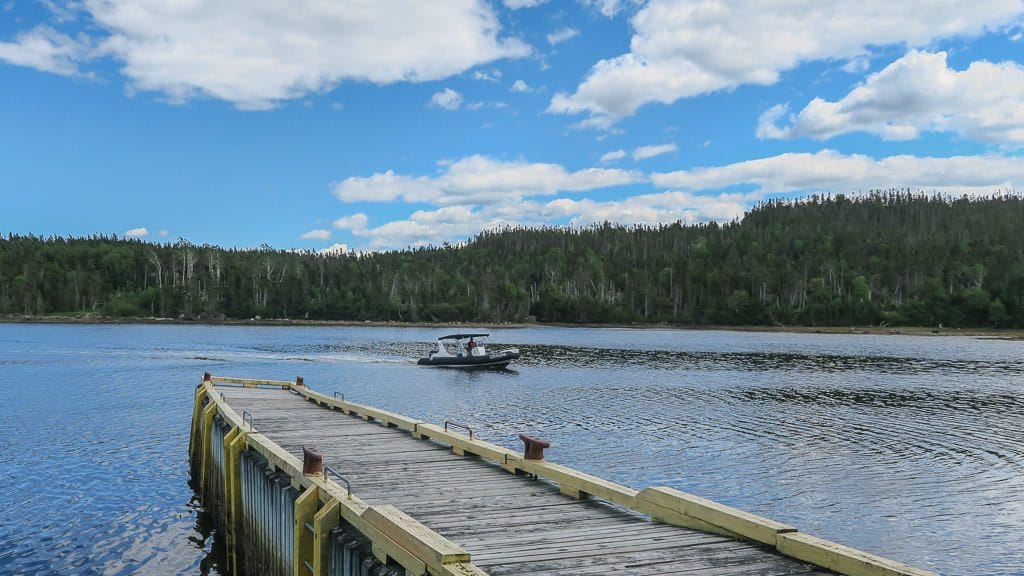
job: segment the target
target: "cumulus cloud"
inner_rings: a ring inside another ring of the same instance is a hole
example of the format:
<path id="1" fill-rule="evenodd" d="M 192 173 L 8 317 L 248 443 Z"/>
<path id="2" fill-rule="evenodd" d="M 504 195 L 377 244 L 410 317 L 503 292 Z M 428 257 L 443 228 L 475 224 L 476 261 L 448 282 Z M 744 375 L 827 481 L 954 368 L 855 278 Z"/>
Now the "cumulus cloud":
<path id="1" fill-rule="evenodd" d="M 673 143 L 667 144 L 642 146 L 635 148 L 632 155 L 634 160 L 642 160 L 677 151 L 678 147 Z"/>
<path id="2" fill-rule="evenodd" d="M 634 183 L 644 179 L 640 173 L 622 170 L 590 168 L 572 172 L 557 164 L 500 161 L 475 154 L 444 166 L 444 172 L 436 177 L 399 175 L 389 171 L 365 177 L 351 177 L 334 185 L 334 194 L 344 202 L 377 201 L 385 202 L 400 199 L 406 202 L 420 202 L 443 206 L 462 204 L 492 204 L 531 196 L 552 195 L 561 192 L 579 192 Z"/>
<path id="3" fill-rule="evenodd" d="M 527 93 L 532 91 L 531 87 L 525 82 L 521 79 L 517 79 L 513 84 L 511 88 L 511 92 Z"/>
<path id="4" fill-rule="evenodd" d="M 366 215 L 361 213 L 351 215 L 340 218 L 333 223 L 334 228 L 342 230 L 349 230 L 357 233 L 367 228 L 368 223 L 368 219 Z"/>
<path id="5" fill-rule="evenodd" d="M 435 209 L 417 210 L 404 218 L 372 225 L 364 213 L 347 216 L 334 223 L 336 228 L 347 230 L 375 250 L 461 241 L 484 230 L 507 225 L 584 225 L 606 221 L 624 224 L 692 223 L 710 221 L 726 222 L 739 217 L 757 202 L 773 195 L 824 193 L 854 194 L 893 187 L 905 187 L 952 194 L 991 194 L 1021 187 L 1024 182 L 1024 164 L 1012 156 L 963 156 L 946 158 L 903 156 L 875 158 L 826 150 L 815 153 L 794 153 L 719 166 L 649 175 L 657 191 L 607 200 L 568 197 L 548 191 L 566 189 L 550 182 L 570 182 L 585 171 L 571 173 L 558 166 L 505 163 L 473 156 L 447 165 L 450 170 L 436 177 L 400 177 L 418 184 L 435 196 L 433 201 L 401 194 L 396 197 L 410 203 L 431 202 Z M 576 184 L 594 186 L 594 180 L 587 176 Z M 634 182 L 646 181 L 639 174 Z M 456 197 L 455 189 L 466 195 Z"/>
<path id="6" fill-rule="evenodd" d="M 439 107 L 446 110 L 453 111 L 457 110 L 461 107 L 463 100 L 462 94 L 450 88 L 446 89 L 433 95 L 430 101 L 431 106 Z"/>
<path id="7" fill-rule="evenodd" d="M 516 10 L 524 8 L 532 8 L 546 3 L 549 0 L 503 0 L 503 4 L 508 8 L 512 10 Z"/>
<path id="8" fill-rule="evenodd" d="M 735 2 L 691 2 L 687 0 L 651 0 L 631 18 L 633 33 L 629 53 L 597 62 L 573 93 L 557 93 L 550 102 L 547 112 L 570 114 L 587 113 L 590 117 L 579 125 L 604 129 L 648 103 L 672 103 L 679 99 L 734 88 L 743 84 L 773 85 L 782 73 L 808 61 L 836 59 L 847 60 L 864 56 L 870 46 L 901 45 L 924 46 L 939 38 L 982 33 L 1018 20 L 1024 9 L 1018 0 L 981 0 L 971 3 L 944 0 L 937 5 L 935 1 L 838 0 L 825 6 L 814 0 L 797 0 L 775 5 L 767 11 L 759 0 L 739 0 Z"/>
<path id="9" fill-rule="evenodd" d="M 331 231 L 324 229 L 314 229 L 316 230 L 311 230 L 301 235 L 301 238 L 305 240 L 318 240 L 322 241 L 327 240 L 331 238 Z"/>
<path id="10" fill-rule="evenodd" d="M 547 37 L 549 44 L 556 45 L 569 40 L 579 35 L 579 30 L 569 27 L 565 27 L 548 34 Z"/>
<path id="11" fill-rule="evenodd" d="M 87 58 L 90 47 L 87 39 L 75 39 L 46 26 L 39 26 L 17 36 L 14 42 L 0 42 L 0 61 L 19 66 L 31 67 L 41 71 L 63 75 L 75 75 L 79 73 L 78 63 Z"/>
<path id="12" fill-rule="evenodd" d="M 888 140 L 915 139 L 921 131 L 954 132 L 985 143 L 1024 144 L 1024 67 L 1014 62 L 993 63 L 985 61 L 974 62 L 964 71 L 955 71 L 948 66 L 946 52 L 911 51 L 881 71 L 868 77 L 866 81 L 836 102 L 815 98 L 797 114 L 788 116 L 784 125 L 778 125 L 787 112 L 784 105 L 776 105 L 763 114 L 759 122 L 758 136 L 764 138 L 789 138 L 804 137 L 824 139 L 855 131 L 875 133 Z"/>
<path id="13" fill-rule="evenodd" d="M 622 159 L 626 156 L 626 152 L 620 148 L 619 150 L 611 151 L 604 154 L 599 158 L 602 163 L 608 163 L 617 161 Z"/>
<path id="14" fill-rule="evenodd" d="M 494 68 L 496 69 L 484 70 L 477 70 L 473 72 L 473 79 L 489 82 L 498 82 L 502 76 L 501 70 Z"/>
<path id="15" fill-rule="evenodd" d="M 376 227 L 366 227 L 353 231 L 354 236 L 364 239 L 371 249 L 386 249 L 432 245 L 463 240 L 485 230 L 511 225 L 526 225 L 533 226 L 559 224 L 586 225 L 603 222 L 652 225 L 680 221 L 691 223 L 713 220 L 728 221 L 739 217 L 751 203 L 744 194 L 724 193 L 706 195 L 675 191 L 670 191 L 629 197 L 621 200 L 597 201 L 590 199 L 559 198 L 545 202 L 526 200 L 477 207 L 449 206 L 431 210 L 418 210 L 405 219 L 390 221 Z"/>
<path id="16" fill-rule="evenodd" d="M 626 0 L 582 0 L 582 4 L 590 6 L 598 10 L 603 15 L 610 18 L 618 14 L 624 7 Z M 634 4 L 638 4 L 639 0 L 631 0 Z"/>
<path id="17" fill-rule="evenodd" d="M 682 192 L 665 192 L 633 196 L 620 200 L 604 201 L 564 199 L 555 200 L 544 206 L 546 213 L 570 218 L 571 225 L 584 225 L 607 222 L 630 225 L 634 224 L 653 225 L 680 221 L 689 224 L 707 221 L 730 221 L 741 216 L 750 205 L 743 195 L 735 194 L 699 195 Z"/>
<path id="18" fill-rule="evenodd" d="M 342 255 L 349 254 L 351 251 L 347 245 L 343 243 L 336 243 L 317 252 L 320 254 L 327 255 Z"/>
<path id="19" fill-rule="evenodd" d="M 286 5 L 268 0 L 253 0 L 240 4 L 217 2 L 181 2 L 177 0 L 84 0 L 83 9 L 89 13 L 97 39 L 95 53 L 119 60 L 132 90 L 161 92 L 172 102 L 182 102 L 199 96 L 225 100 L 242 109 L 267 109 L 286 101 L 329 90 L 346 80 L 386 84 L 405 81 L 422 82 L 443 79 L 495 60 L 528 56 L 531 47 L 517 38 L 504 37 L 495 11 L 484 0 L 455 0 L 438 3 L 421 3 L 390 0 L 362 3 L 358 9 L 343 3 L 297 0 Z M 74 40 L 39 27 L 0 48 L 3 60 L 63 74 L 74 73 L 74 62 L 81 57 Z"/>
<path id="20" fill-rule="evenodd" d="M 125 231 L 123 235 L 127 238 L 143 238 L 149 236 L 149 230 L 145 227 L 140 227 L 131 229 Z"/>
<path id="21" fill-rule="evenodd" d="M 353 236 L 365 239 L 371 249 L 381 249 L 438 245 L 447 242 L 466 238 L 484 230 L 510 223 L 510 221 L 500 217 L 494 209 L 475 209 L 463 206 L 450 206 L 431 210 L 421 210 L 413 212 L 407 219 L 388 222 L 376 227 L 361 226 L 352 230 Z"/>
<path id="22" fill-rule="evenodd" d="M 651 180 L 656 187 L 690 191 L 712 191 L 742 186 L 753 188 L 751 200 L 768 194 L 825 192 L 830 193 L 848 193 L 896 187 L 906 187 L 955 194 L 988 194 L 1020 187 L 1024 182 L 1024 164 L 1017 158 L 997 155 L 989 156 L 923 157 L 900 155 L 877 159 L 859 154 L 845 155 L 828 149 L 814 153 L 791 153 L 715 167 L 651 174 Z"/>

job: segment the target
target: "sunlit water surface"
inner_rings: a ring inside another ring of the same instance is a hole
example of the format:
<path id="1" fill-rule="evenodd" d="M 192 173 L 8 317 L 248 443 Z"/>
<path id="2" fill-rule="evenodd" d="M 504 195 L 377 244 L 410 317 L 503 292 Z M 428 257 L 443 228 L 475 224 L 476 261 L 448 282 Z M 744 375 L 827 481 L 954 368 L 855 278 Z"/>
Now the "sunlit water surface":
<path id="1" fill-rule="evenodd" d="M 1021 342 L 976 338 L 754 333 L 715 331 L 532 328 L 492 330 L 495 347 L 518 345 L 525 357 L 509 371 L 466 372 L 417 367 L 412 359 L 425 353 L 442 330 L 374 327 L 272 327 L 0 324 L 0 414 L 0 574 L 222 574 L 222 564 L 209 523 L 188 486 L 187 446 L 193 389 L 205 370 L 217 375 L 291 380 L 300 375 L 315 389 L 430 421 L 464 422 L 489 441 L 518 449 L 518 432 L 530 432 L 552 442 L 547 458 L 637 488 L 668 485 L 798 526 L 801 530 L 946 574 L 1024 574 L 1024 369 Z"/>

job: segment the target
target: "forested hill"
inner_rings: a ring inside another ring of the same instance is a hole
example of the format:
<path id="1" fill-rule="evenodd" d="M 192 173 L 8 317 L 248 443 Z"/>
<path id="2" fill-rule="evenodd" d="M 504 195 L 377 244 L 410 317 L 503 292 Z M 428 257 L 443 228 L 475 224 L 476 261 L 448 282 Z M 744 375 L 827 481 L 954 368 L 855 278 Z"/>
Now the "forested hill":
<path id="1" fill-rule="evenodd" d="M 466 245 L 358 255 L 323 255 L 272 250 L 231 250 L 187 243 L 159 244 L 105 237 L 77 238 L 0 237 L 0 315 L 94 315 L 202 319 L 247 318 L 497 322 L 529 320 L 571 322 L 722 324 L 975 326 L 1024 327 L 1024 200 L 1016 196 L 979 199 L 952 199 L 892 192 L 863 198 L 832 197 L 762 203 L 734 223 L 643 227 L 601 226 L 579 229 L 510 229 L 482 233 Z"/>

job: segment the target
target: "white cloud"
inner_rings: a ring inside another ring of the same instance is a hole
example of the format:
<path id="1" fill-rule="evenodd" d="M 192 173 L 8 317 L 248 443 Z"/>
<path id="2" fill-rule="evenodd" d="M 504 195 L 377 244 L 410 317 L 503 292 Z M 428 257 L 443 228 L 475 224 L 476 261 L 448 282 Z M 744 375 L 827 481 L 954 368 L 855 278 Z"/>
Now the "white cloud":
<path id="1" fill-rule="evenodd" d="M 591 168 L 572 172 L 557 164 L 498 161 L 484 156 L 469 156 L 444 166 L 444 172 L 436 177 L 398 175 L 390 171 L 366 177 L 351 177 L 334 185 L 334 194 L 344 202 L 377 201 L 385 202 L 401 198 L 406 202 L 423 202 L 441 206 L 464 204 L 490 204 L 513 201 L 524 197 L 555 194 L 561 192 L 578 192 L 639 182 L 644 178 L 641 174 L 624 170 Z"/>
<path id="2" fill-rule="evenodd" d="M 301 238 L 305 240 L 318 240 L 322 241 L 330 239 L 332 234 L 330 230 L 322 229 L 314 229 L 316 230 L 311 230 L 301 235 Z"/>
<path id="3" fill-rule="evenodd" d="M 446 88 L 443 91 L 435 93 L 430 100 L 430 105 L 442 108 L 450 111 L 454 111 L 459 109 L 463 101 L 462 95 L 458 92 L 450 88 Z"/>
<path id="4" fill-rule="evenodd" d="M 169 231 L 167 230 L 159 230 L 157 233 L 158 237 L 165 238 L 169 236 Z"/>
<path id="5" fill-rule="evenodd" d="M 729 221 L 740 217 L 749 206 L 749 201 L 741 194 L 700 195 L 675 191 L 634 196 L 618 200 L 600 202 L 588 199 L 557 199 L 544 206 L 544 211 L 552 216 L 569 217 L 572 225 L 584 225 L 607 222 L 629 225 L 634 224 L 653 225 L 681 221 L 688 224 L 710 221 Z"/>
<path id="6" fill-rule="evenodd" d="M 587 113 L 591 116 L 581 127 L 607 128 L 620 118 L 634 114 L 639 107 L 652 102 L 669 104 L 679 99 L 734 88 L 743 84 L 768 85 L 776 83 L 780 74 L 808 61 L 857 58 L 866 54 L 870 46 L 905 45 L 922 47 L 942 37 L 979 34 L 1018 20 L 1024 8 L 1019 0 L 980 0 L 972 2 L 922 0 L 897 2 L 886 0 L 837 0 L 824 5 L 814 0 L 795 0 L 765 8 L 759 0 L 740 0 L 733 2 L 692 2 L 688 0 L 652 0 L 630 19 L 634 31 L 630 52 L 595 64 L 573 94 L 557 93 L 551 101 L 547 112 L 568 114 Z"/>
<path id="7" fill-rule="evenodd" d="M 610 18 L 613 17 L 623 9 L 626 0 L 581 0 L 583 4 L 594 7 L 603 15 Z M 639 0 L 631 0 L 634 4 L 638 4 Z"/>
<path id="8" fill-rule="evenodd" d="M 127 238 L 143 238 L 148 236 L 150 231 L 145 227 L 140 227 L 131 229 L 125 231 L 123 235 Z"/>
<path id="9" fill-rule="evenodd" d="M 449 206 L 433 210 L 422 210 L 412 213 L 407 219 L 388 222 L 376 228 L 363 227 L 352 231 L 354 236 L 367 239 L 370 248 L 376 249 L 399 248 L 411 246 L 439 245 L 443 243 L 467 238 L 483 230 L 510 223 L 498 215 L 494 209 L 476 210 L 462 206 Z"/>
<path id="10" fill-rule="evenodd" d="M 346 244 L 342 243 L 336 243 L 317 252 L 323 255 L 343 255 L 348 254 L 352 252 Z"/>
<path id="11" fill-rule="evenodd" d="M 673 143 L 667 144 L 642 146 L 635 148 L 632 155 L 634 160 L 642 160 L 677 151 L 678 147 Z"/>
<path id="12" fill-rule="evenodd" d="M 473 72 L 473 79 L 490 82 L 498 82 L 502 76 L 501 70 L 495 68 L 490 70 L 478 70 Z"/>
<path id="13" fill-rule="evenodd" d="M 405 218 L 371 227 L 365 214 L 350 215 L 336 221 L 334 227 L 349 230 L 374 250 L 462 241 L 484 230 L 505 225 L 583 225 L 602 222 L 653 225 L 678 221 L 686 223 L 734 220 L 769 195 L 824 193 L 858 194 L 877 189 L 900 187 L 954 194 L 993 194 L 1024 186 L 1024 162 L 1009 156 L 966 156 L 946 158 L 895 156 L 880 159 L 825 150 L 815 153 L 787 154 L 721 166 L 650 175 L 651 182 L 662 191 L 602 201 L 589 198 L 555 197 L 541 203 L 535 198 L 558 186 L 541 186 L 539 174 L 548 173 L 547 179 L 571 180 L 585 171 L 570 173 L 555 165 L 503 163 L 476 156 L 444 165 L 454 169 L 435 177 L 400 177 L 430 189 L 446 201 L 432 201 L 436 209 L 415 211 Z M 511 192 L 531 181 L 536 194 Z M 448 202 L 447 196 L 462 186 L 460 202 Z M 407 203 L 424 200 L 402 196 Z M 494 193 L 504 183 L 503 193 Z"/>
<path id="14" fill-rule="evenodd" d="M 786 138 L 805 137 L 824 139 L 855 131 L 871 132 L 889 140 L 915 139 L 921 131 L 955 132 L 983 142 L 1024 144 L 1024 67 L 1014 62 L 993 63 L 985 61 L 974 62 L 966 70 L 957 71 L 947 67 L 947 53 L 912 51 L 868 79 L 835 103 L 816 98 L 797 114 L 789 116 L 787 125 L 779 126 L 786 109 L 777 105 L 762 115 L 758 128 L 758 136 L 764 138 Z"/>
<path id="15" fill-rule="evenodd" d="M 858 55 L 848 59 L 841 67 L 842 70 L 850 74 L 861 74 L 867 71 L 870 67 L 870 58 L 865 54 L 863 55 Z"/>
<path id="16" fill-rule="evenodd" d="M 349 4 L 303 0 L 283 4 L 266 0 L 253 0 L 240 4 L 217 2 L 182 2 L 175 0 L 85 0 L 84 7 L 92 15 L 92 23 L 106 35 L 99 45 L 102 53 L 119 59 L 133 90 L 162 92 L 172 101 L 181 102 L 198 96 L 226 100 L 243 109 L 268 109 L 283 101 L 329 90 L 346 79 L 384 84 L 407 81 L 420 82 L 442 79 L 498 59 L 528 56 L 531 49 L 519 39 L 502 37 L 498 18 L 489 4 L 480 0 L 454 0 L 438 3 L 423 3 L 388 0 L 361 3 L 357 9 Z"/>
<path id="17" fill-rule="evenodd" d="M 34 68 L 41 71 L 63 75 L 75 75 L 79 73 L 78 63 L 87 58 L 90 43 L 84 39 L 75 39 L 46 26 L 39 26 L 29 31 L 20 33 L 14 42 L 0 42 L 0 60 L 14 65 Z"/>
<path id="18" fill-rule="evenodd" d="M 39 0 L 39 3 L 43 5 L 52 15 L 54 19 L 57 23 L 64 23 L 76 20 L 82 7 L 80 3 L 75 1 L 67 2 L 63 4 L 58 4 L 57 0 Z M 8 9 L 13 8 L 14 2 L 11 1 Z"/>
<path id="19" fill-rule="evenodd" d="M 574 28 L 565 27 L 548 34 L 547 37 L 549 44 L 556 45 L 569 40 L 579 35 L 579 30 Z"/>
<path id="20" fill-rule="evenodd" d="M 334 228 L 342 230 L 349 230 L 357 233 L 367 228 L 368 223 L 368 219 L 366 215 L 362 213 L 358 213 L 340 218 L 333 223 Z"/>
<path id="21" fill-rule="evenodd" d="M 1024 186 L 1024 164 L 1019 158 L 1004 156 L 921 157 L 901 155 L 876 159 L 862 155 L 844 155 L 829 149 L 813 153 L 790 153 L 717 167 L 651 174 L 651 180 L 657 187 L 688 191 L 719 190 L 738 186 L 753 187 L 750 200 L 770 194 L 823 192 L 848 194 L 875 189 L 904 188 L 920 189 L 953 194 L 988 194 Z"/>
<path id="22" fill-rule="evenodd" d="M 531 226 L 564 224 L 581 225 L 604 222 L 651 225 L 681 221 L 688 223 L 713 220 L 728 221 L 739 217 L 751 203 L 745 195 L 729 193 L 705 195 L 674 191 L 634 196 L 620 200 L 604 201 L 562 198 L 543 203 L 527 200 L 478 207 L 452 206 L 414 212 L 407 219 L 392 221 L 374 228 L 366 227 L 353 232 L 355 236 L 365 239 L 370 249 L 389 249 L 460 242 L 482 231 L 508 225 L 526 225 Z"/>
<path id="23" fill-rule="evenodd" d="M 784 104 L 778 104 L 773 106 L 760 115 L 756 131 L 756 136 L 761 139 L 772 139 L 785 138 L 787 135 L 787 131 L 778 127 L 778 121 L 787 115 L 788 111 L 788 105 Z"/>
<path id="24" fill-rule="evenodd" d="M 616 161 L 623 159 L 626 155 L 625 151 L 621 149 L 617 150 L 611 151 L 604 154 L 599 158 L 602 163 L 608 163 Z"/>
<path id="25" fill-rule="evenodd" d="M 511 92 L 526 93 L 531 92 L 532 89 L 527 83 L 520 79 L 517 79 L 513 84 L 511 88 Z"/>
<path id="26" fill-rule="evenodd" d="M 524 8 L 532 8 L 546 3 L 549 0 L 503 0 L 503 4 L 511 10 L 516 10 Z"/>

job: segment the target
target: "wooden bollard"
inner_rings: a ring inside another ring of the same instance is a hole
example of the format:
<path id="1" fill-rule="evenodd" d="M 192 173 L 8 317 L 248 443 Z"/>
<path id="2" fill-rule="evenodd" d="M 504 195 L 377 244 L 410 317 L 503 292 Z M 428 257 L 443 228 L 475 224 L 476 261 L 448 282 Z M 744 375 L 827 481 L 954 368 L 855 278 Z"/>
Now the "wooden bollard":
<path id="1" fill-rule="evenodd" d="M 300 387 L 304 386 L 304 381 L 303 377 L 299 376 L 297 377 L 296 378 L 296 386 Z"/>
<path id="2" fill-rule="evenodd" d="M 550 446 L 549 442 L 526 434 L 520 434 L 519 437 L 524 443 L 524 459 L 529 460 L 543 460 L 543 450 Z"/>
<path id="3" fill-rule="evenodd" d="M 319 474 L 323 475 L 323 457 L 316 447 L 303 445 L 303 475 Z"/>

